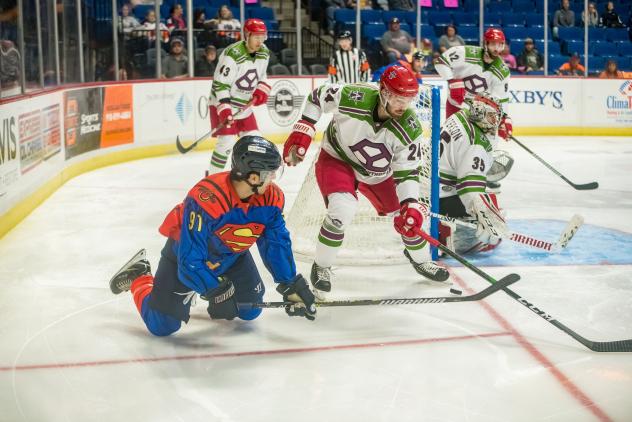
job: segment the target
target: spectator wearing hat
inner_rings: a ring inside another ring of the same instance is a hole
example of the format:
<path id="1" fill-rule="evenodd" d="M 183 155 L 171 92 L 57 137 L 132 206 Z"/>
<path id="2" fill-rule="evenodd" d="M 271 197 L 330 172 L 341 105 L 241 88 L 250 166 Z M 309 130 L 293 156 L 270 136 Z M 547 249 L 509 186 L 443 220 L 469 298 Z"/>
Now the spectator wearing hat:
<path id="1" fill-rule="evenodd" d="M 452 47 L 457 46 L 464 46 L 465 44 L 464 39 L 457 34 L 456 27 L 453 25 L 448 25 L 445 30 L 445 34 L 440 37 L 438 42 L 439 46 L 439 52 L 442 53 Z"/>
<path id="2" fill-rule="evenodd" d="M 608 28 L 620 28 L 624 27 L 618 14 L 614 10 L 614 5 L 612 1 L 609 1 L 606 5 L 604 11 L 601 16 L 600 20 L 601 26 Z"/>
<path id="3" fill-rule="evenodd" d="M 197 60 L 195 64 L 195 76 L 202 77 L 206 77 L 213 76 L 218 62 L 217 57 L 217 48 L 213 45 L 208 45 L 205 49 L 204 55 Z"/>
<path id="4" fill-rule="evenodd" d="M 369 79 L 370 68 L 367 60 L 366 55 L 363 51 L 353 47 L 353 39 L 349 31 L 345 31 L 338 35 L 338 48 L 334 50 L 329 63 L 328 69 L 329 81 L 332 83 L 348 83 L 367 82 Z"/>
<path id="5" fill-rule="evenodd" d="M 527 38 L 524 43 L 524 47 L 521 53 L 517 59 L 518 70 L 523 73 L 528 73 L 534 71 L 540 71 L 544 70 L 544 60 L 542 55 L 535 47 L 533 39 Z"/>
<path id="6" fill-rule="evenodd" d="M 396 17 L 392 17 L 389 23 L 389 30 L 384 33 L 380 42 L 387 59 L 387 63 L 392 63 L 411 51 L 411 46 L 414 40 L 409 33 L 400 29 L 400 20 Z"/>
<path id="7" fill-rule="evenodd" d="M 182 78 L 187 77 L 188 71 L 188 62 L 186 54 L 184 52 L 184 43 L 182 39 L 178 37 L 173 37 L 170 43 L 170 53 L 162 60 L 162 78 L 167 78 L 171 79 L 176 78 Z"/>
<path id="8" fill-rule="evenodd" d="M 568 62 L 563 64 L 557 71 L 558 75 L 569 76 L 585 76 L 586 72 L 585 67 L 580 64 L 580 58 L 578 53 L 573 53 Z"/>

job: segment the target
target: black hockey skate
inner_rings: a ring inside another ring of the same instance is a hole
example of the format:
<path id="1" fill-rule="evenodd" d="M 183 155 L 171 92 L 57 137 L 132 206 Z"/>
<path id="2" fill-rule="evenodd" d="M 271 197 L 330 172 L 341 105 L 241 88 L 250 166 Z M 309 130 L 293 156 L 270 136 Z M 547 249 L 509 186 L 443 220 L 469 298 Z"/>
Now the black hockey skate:
<path id="1" fill-rule="evenodd" d="M 443 267 L 439 266 L 432 261 L 427 261 L 420 263 L 415 262 L 410 255 L 408 250 L 404 249 L 404 254 L 408 259 L 418 274 L 419 274 L 433 281 L 442 282 L 448 280 L 449 276 L 449 272 L 445 269 Z"/>
<path id="2" fill-rule="evenodd" d="M 137 278 L 143 275 L 151 274 L 150 264 L 146 259 L 146 249 L 141 249 L 114 275 L 110 281 L 110 289 L 115 295 L 130 290 L 132 282 Z"/>
<path id="3" fill-rule="evenodd" d="M 325 293 L 330 292 L 331 290 L 331 282 L 333 278 L 331 267 L 320 267 L 314 262 L 311 269 L 310 280 L 313 287 L 313 291 L 315 296 L 321 301 L 325 299 Z"/>

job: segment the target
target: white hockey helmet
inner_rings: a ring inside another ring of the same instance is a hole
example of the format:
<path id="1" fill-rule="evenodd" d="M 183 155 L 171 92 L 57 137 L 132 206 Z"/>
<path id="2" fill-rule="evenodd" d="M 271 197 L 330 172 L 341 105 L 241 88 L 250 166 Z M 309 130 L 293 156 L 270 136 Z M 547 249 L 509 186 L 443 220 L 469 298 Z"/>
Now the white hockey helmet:
<path id="1" fill-rule="evenodd" d="M 502 110 L 497 99 L 487 94 L 484 93 L 478 94 L 468 100 L 469 106 L 469 119 L 486 133 L 495 132 L 500 123 L 502 115 Z"/>

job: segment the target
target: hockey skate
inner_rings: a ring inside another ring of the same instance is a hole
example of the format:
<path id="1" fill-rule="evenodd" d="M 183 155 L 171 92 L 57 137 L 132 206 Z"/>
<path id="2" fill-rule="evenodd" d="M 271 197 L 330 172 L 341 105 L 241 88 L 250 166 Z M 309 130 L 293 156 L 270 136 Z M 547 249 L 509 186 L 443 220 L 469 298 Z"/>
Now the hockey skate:
<path id="1" fill-rule="evenodd" d="M 331 267 L 320 267 L 314 262 L 311 269 L 310 280 L 313 287 L 313 292 L 316 297 L 319 301 L 324 301 L 326 297 L 326 293 L 331 292 L 331 282 L 333 278 Z"/>
<path id="2" fill-rule="evenodd" d="M 151 274 L 150 264 L 146 259 L 146 249 L 142 249 L 134 255 L 112 278 L 109 283 L 111 291 L 115 294 L 119 294 L 125 291 L 130 290 L 132 282 L 137 278 L 143 275 Z"/>
<path id="3" fill-rule="evenodd" d="M 445 269 L 443 267 L 439 266 L 432 261 L 427 261 L 419 263 L 415 262 L 410 255 L 408 250 L 404 249 L 404 254 L 408 259 L 418 274 L 419 274 L 433 281 L 441 282 L 445 282 L 449 277 L 449 272 Z"/>

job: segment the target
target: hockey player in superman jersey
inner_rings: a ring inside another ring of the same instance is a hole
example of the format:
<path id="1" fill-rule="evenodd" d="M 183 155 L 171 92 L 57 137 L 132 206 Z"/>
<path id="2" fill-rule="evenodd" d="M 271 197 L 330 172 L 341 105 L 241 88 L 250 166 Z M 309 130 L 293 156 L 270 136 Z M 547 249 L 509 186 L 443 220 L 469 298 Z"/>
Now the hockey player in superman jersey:
<path id="1" fill-rule="evenodd" d="M 168 238 L 154 277 L 142 250 L 117 272 L 110 282 L 111 291 L 116 294 L 130 289 L 137 308 L 149 331 L 158 336 L 170 335 L 179 329 L 182 321 L 188 322 L 191 302 L 197 293 L 209 301 L 208 312 L 212 319 L 235 319 L 252 320 L 260 315 L 262 309 L 237 304 L 261 302 L 266 291 L 249 249 L 256 242 L 263 262 L 277 284 L 277 291 L 283 295 L 283 300 L 296 303 L 285 308 L 289 316 L 304 316 L 312 321 L 315 317 L 314 297 L 304 278 L 296 272 L 289 235 L 282 215 L 284 196 L 280 188 L 273 184 L 274 174 L 281 164 L 281 157 L 275 145 L 261 137 L 245 136 L 235 144 L 231 172 L 222 172 L 204 178 L 191 189 L 184 201 L 169 212 L 159 231 Z"/>
<path id="2" fill-rule="evenodd" d="M 419 87 L 414 74 L 404 67 L 392 65 L 381 76 L 380 86 L 326 84 L 312 92 L 308 98 L 301 118 L 295 125 L 284 146 L 284 158 L 290 166 L 302 161 L 314 135 L 314 125 L 324 113 L 333 113 L 333 117 L 326 131 L 321 150 L 315 165 L 316 179 L 327 208 L 327 214 L 322 224 L 317 241 L 316 254 L 309 279 L 321 299 L 330 290 L 333 278 L 331 268 L 343 242 L 345 228 L 352 222 L 357 206 L 357 191 L 361 192 L 372 204 L 379 215 L 393 215 L 394 228 L 402 237 L 405 255 L 419 274 L 436 281 L 445 281 L 450 276 L 446 270 L 430 261 L 424 251 L 425 242 L 413 228 L 421 228 L 424 210 L 418 199 L 420 190 L 419 169 L 421 162 L 421 144 L 422 126 L 411 106 L 417 97 Z"/>
<path id="3" fill-rule="evenodd" d="M 500 56 L 504 48 L 506 40 L 503 32 L 495 28 L 489 28 L 484 35 L 484 47 L 468 46 L 456 46 L 445 51 L 439 58 L 435 67 L 440 76 L 448 82 L 449 93 L 446 102 L 446 119 L 461 109 L 465 96 L 471 97 L 475 94 L 487 93 L 499 100 L 502 105 L 508 102 L 510 72 Z M 498 136 L 507 141 L 512 135 L 512 121 L 505 113 L 498 127 Z"/>

